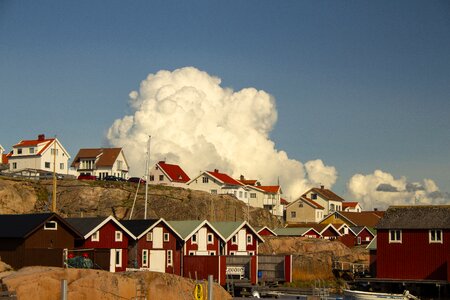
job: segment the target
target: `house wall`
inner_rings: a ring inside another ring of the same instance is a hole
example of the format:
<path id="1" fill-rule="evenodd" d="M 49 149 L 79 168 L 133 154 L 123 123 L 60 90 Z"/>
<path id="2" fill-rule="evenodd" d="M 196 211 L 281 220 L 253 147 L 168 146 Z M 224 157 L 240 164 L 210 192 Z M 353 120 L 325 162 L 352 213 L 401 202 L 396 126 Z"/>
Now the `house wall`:
<path id="1" fill-rule="evenodd" d="M 265 208 L 277 216 L 283 216 L 283 206 L 280 204 L 281 196 L 278 192 L 277 194 L 272 193 L 268 193 L 249 187 L 248 190 L 248 199 L 242 199 L 244 202 L 248 200 L 249 205 L 253 207 Z M 268 207 L 269 206 L 273 206 L 273 209 Z"/>
<path id="2" fill-rule="evenodd" d="M 220 193 L 222 184 L 217 181 L 210 176 L 205 173 L 199 177 L 192 181 L 188 186 L 188 188 L 190 188 L 194 190 L 199 190 L 204 191 L 209 193 L 213 193 L 210 191 L 215 190 L 218 194 Z M 203 182 L 203 178 L 208 178 L 208 182 L 206 183 Z"/>
<path id="3" fill-rule="evenodd" d="M 319 238 L 322 236 L 315 231 L 311 229 L 312 230 L 310 230 L 303 235 L 304 237 L 313 238 Z"/>
<path id="4" fill-rule="evenodd" d="M 180 182 L 170 181 L 169 177 L 167 177 L 163 171 L 155 165 L 154 167 L 150 169 L 149 176 L 149 184 L 158 185 L 166 185 L 176 187 L 181 187 L 185 188 L 187 187 L 186 183 L 182 182 Z M 153 182 L 151 179 L 150 181 L 150 176 L 153 176 Z M 160 180 L 160 176 L 163 176 L 162 180 Z M 209 192 L 211 191 L 206 191 Z"/>
<path id="5" fill-rule="evenodd" d="M 323 232 L 321 234 L 324 239 L 337 239 L 339 237 L 333 229 L 329 228 L 328 228 Z"/>
<path id="6" fill-rule="evenodd" d="M 248 255 L 250 251 L 254 253 L 255 256 L 259 253 L 257 252 L 258 246 L 258 237 L 250 230 L 246 227 L 244 227 L 245 231 L 245 238 L 244 242 L 246 246 L 246 251 Z M 231 251 L 238 252 L 238 247 L 241 242 L 239 239 L 239 233 L 236 234 L 236 239 L 237 243 L 236 244 L 232 243 L 232 239 L 231 239 L 227 242 L 226 249 L 226 255 L 231 255 Z M 251 234 L 252 238 L 252 243 L 250 244 L 247 243 L 247 234 Z"/>
<path id="7" fill-rule="evenodd" d="M 361 244 L 366 244 L 370 243 L 371 240 L 372 242 L 373 236 L 368 230 L 369 229 L 363 229 L 358 235 L 358 237 L 361 237 Z"/>
<path id="8" fill-rule="evenodd" d="M 57 221 L 57 230 L 45 230 L 43 224 L 40 229 L 36 231 L 27 238 L 24 242 L 24 249 L 37 248 L 66 248 L 70 249 L 74 248 L 75 237 L 71 231 L 62 223 Z"/>
<path id="9" fill-rule="evenodd" d="M 154 227 L 156 228 L 162 228 L 163 235 L 168 232 L 169 236 L 169 241 L 167 242 L 163 241 L 163 248 L 155 248 L 152 241 L 147 241 L 146 234 L 138 240 L 137 253 L 138 267 L 144 267 L 142 263 L 142 250 L 146 249 L 150 250 L 166 250 L 166 267 L 165 272 L 172 274 L 181 275 L 182 244 L 182 240 L 179 239 L 170 229 L 163 225 L 159 226 Z M 172 266 L 167 266 L 167 250 L 172 250 L 173 259 Z M 150 258 L 149 263 L 148 268 L 150 268 Z M 148 231 L 153 233 L 153 229 L 150 231 Z"/>
<path id="10" fill-rule="evenodd" d="M 307 198 L 311 199 L 316 202 L 323 207 L 324 207 L 324 214 L 325 216 L 333 212 L 334 211 L 341 211 L 342 209 L 342 202 L 338 201 L 328 200 L 324 198 L 319 194 L 312 191 L 309 191 L 306 195 Z M 312 194 L 317 194 L 317 199 L 313 199 Z M 334 205 L 335 209 L 333 210 L 331 209 L 331 205 Z"/>
<path id="11" fill-rule="evenodd" d="M 41 143 L 36 147 L 22 147 L 13 149 L 14 153 L 9 159 L 10 166 L 10 170 L 13 171 L 28 168 L 46 170 L 50 172 L 53 171 L 53 166 L 54 158 L 52 154 L 51 154 L 54 148 L 54 142 L 40 155 L 36 155 L 43 147 L 47 143 Z M 56 157 L 56 172 L 62 174 L 68 174 L 68 162 L 69 158 L 60 145 L 56 143 L 57 154 Z M 34 148 L 34 154 L 30 154 L 29 149 Z M 22 149 L 22 154 L 17 154 L 17 149 Z M 50 163 L 50 167 L 46 168 L 45 165 L 46 162 Z M 16 162 L 16 167 L 14 170 L 13 165 Z M 61 168 L 61 164 L 63 164 L 63 168 Z"/>
<path id="12" fill-rule="evenodd" d="M 200 238 L 205 238 L 207 241 L 207 234 L 212 233 L 214 237 L 212 245 L 207 243 L 207 247 L 206 251 L 208 251 L 208 255 L 212 255 L 211 251 L 213 251 L 216 255 L 220 255 L 220 245 L 221 241 L 219 236 L 210 228 L 207 226 L 201 227 L 207 229 L 204 237 L 197 236 L 197 240 L 198 242 Z M 189 254 L 192 250 L 194 253 L 194 255 L 204 255 L 202 254 L 197 254 L 198 249 L 199 251 L 199 245 L 197 241 L 197 243 L 193 243 L 192 240 L 192 236 L 189 240 L 185 241 L 185 247 L 184 255 L 191 255 Z M 198 230 L 195 234 L 201 235 Z"/>
<path id="13" fill-rule="evenodd" d="M 430 280 L 445 280 L 449 281 L 448 272 L 450 245 L 450 230 L 443 230 L 443 243 L 429 243 L 429 230 L 402 230 L 402 243 L 389 243 L 389 231 L 380 229 L 377 233 L 377 253 L 376 264 L 377 278 L 401 279 Z"/>
<path id="14" fill-rule="evenodd" d="M 88 237 L 83 243 L 80 248 L 85 248 L 108 249 L 122 249 L 122 262 L 121 267 L 116 267 L 116 271 L 125 271 L 127 266 L 128 258 L 128 252 L 129 236 L 120 228 L 117 225 L 110 221 L 100 228 L 100 236 L 99 241 L 92 241 L 91 236 Z M 122 241 L 115 241 L 115 231 L 122 231 Z"/>
<path id="15" fill-rule="evenodd" d="M 267 229 L 264 229 L 262 230 L 257 233 L 261 236 L 275 236 L 272 232 Z"/>
<path id="16" fill-rule="evenodd" d="M 317 222 L 318 220 L 317 216 L 316 209 L 309 205 L 301 201 L 300 201 L 290 205 L 286 210 L 286 220 L 289 224 L 289 222 L 293 223 L 308 222 Z M 291 216 L 292 212 L 295 212 L 296 216 L 294 217 Z"/>

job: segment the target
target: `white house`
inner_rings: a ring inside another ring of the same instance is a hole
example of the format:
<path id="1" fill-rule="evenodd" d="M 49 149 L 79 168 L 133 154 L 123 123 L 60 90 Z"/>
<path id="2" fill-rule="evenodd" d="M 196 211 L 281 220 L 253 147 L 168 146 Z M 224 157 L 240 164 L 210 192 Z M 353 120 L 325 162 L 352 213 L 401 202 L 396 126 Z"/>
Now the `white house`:
<path id="1" fill-rule="evenodd" d="M 0 143 L 0 157 L 2 157 L 5 150 Z"/>
<path id="2" fill-rule="evenodd" d="M 323 185 L 319 188 L 312 188 L 302 195 L 303 196 L 314 201 L 320 205 L 324 208 L 324 214 L 325 216 L 332 213 L 336 211 L 342 211 L 343 203 L 345 200 L 330 190 L 329 189 L 325 189 Z"/>
<path id="3" fill-rule="evenodd" d="M 199 175 L 192 179 L 186 184 L 188 188 L 195 190 L 199 190 L 208 192 L 212 194 L 232 194 L 238 199 L 248 204 L 248 193 L 247 188 L 245 185 L 226 174 L 218 172 L 220 171 L 216 169 L 213 171 L 202 171 Z"/>
<path id="4" fill-rule="evenodd" d="M 169 164 L 163 161 L 159 161 L 152 169 L 149 170 L 149 184 L 153 184 L 166 185 L 180 187 L 186 187 L 186 183 L 190 180 L 189 176 L 187 175 L 179 165 Z"/>
<path id="5" fill-rule="evenodd" d="M 8 161 L 10 165 L 10 172 L 17 172 L 25 170 L 40 172 L 45 171 L 52 172 L 55 166 L 56 173 L 63 174 L 68 174 L 69 165 L 68 164 L 70 157 L 69 153 L 65 149 L 57 138 L 53 138 L 47 139 L 44 134 L 40 134 L 36 140 L 23 140 L 13 146 L 12 152 L 9 156 Z"/>
<path id="6" fill-rule="evenodd" d="M 256 185 L 258 186 L 249 185 L 247 186 L 249 193 L 249 201 L 248 203 L 250 206 L 264 208 L 270 211 L 274 215 L 279 216 L 283 216 L 283 205 L 281 205 L 281 196 L 282 192 L 281 187 L 277 185 L 275 186 L 264 186 Z"/>
<path id="7" fill-rule="evenodd" d="M 78 175 L 89 175 L 98 177 L 102 179 L 107 176 L 114 176 L 126 179 L 128 178 L 129 167 L 122 148 L 90 148 L 88 149 L 80 149 L 73 161 L 70 167 L 74 168 Z"/>
<path id="8" fill-rule="evenodd" d="M 362 209 L 361 205 L 357 202 L 343 202 L 342 210 L 348 212 L 361 212 L 362 210 Z"/>

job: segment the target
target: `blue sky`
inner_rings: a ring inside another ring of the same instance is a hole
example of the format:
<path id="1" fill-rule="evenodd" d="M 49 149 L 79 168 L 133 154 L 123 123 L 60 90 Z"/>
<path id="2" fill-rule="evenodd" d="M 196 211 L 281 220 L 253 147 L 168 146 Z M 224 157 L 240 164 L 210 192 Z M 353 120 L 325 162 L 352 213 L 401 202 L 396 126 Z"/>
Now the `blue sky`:
<path id="1" fill-rule="evenodd" d="M 73 157 L 79 148 L 105 146 L 105 135 L 114 120 L 130 112 L 127 104 L 129 91 L 138 89 L 140 83 L 149 74 L 163 69 L 172 70 L 186 66 L 193 66 L 222 79 L 222 86 L 239 90 L 248 86 L 263 90 L 275 96 L 278 112 L 278 121 L 270 136 L 278 149 L 286 151 L 290 157 L 303 161 L 320 158 L 327 164 L 335 166 L 339 174 L 335 190 L 342 194 L 349 178 L 356 173 L 370 173 L 379 168 L 397 177 L 406 176 L 410 181 L 432 178 L 443 191 L 450 191 L 450 3 L 446 1 L 162 1 L 16 1 L 0 0 L 0 72 L 1 126 L 0 144 L 8 149 L 21 139 L 32 139 L 40 133 L 58 136 Z"/>

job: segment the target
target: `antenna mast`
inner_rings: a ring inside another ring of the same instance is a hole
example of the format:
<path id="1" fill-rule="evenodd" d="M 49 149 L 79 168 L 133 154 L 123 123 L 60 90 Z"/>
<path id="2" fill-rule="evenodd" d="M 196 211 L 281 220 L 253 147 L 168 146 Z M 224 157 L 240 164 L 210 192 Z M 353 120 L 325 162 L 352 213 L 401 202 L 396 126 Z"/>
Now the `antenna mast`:
<path id="1" fill-rule="evenodd" d="M 145 189 L 145 197 L 144 214 L 144 219 L 147 219 L 147 207 L 148 191 L 149 173 L 149 165 L 150 151 L 150 147 L 151 137 L 149 134 L 148 138 L 147 147 L 147 154 L 146 163 L 145 176 L 146 180 Z"/>
<path id="2" fill-rule="evenodd" d="M 54 141 L 53 158 L 53 183 L 52 202 L 52 212 L 55 213 L 56 211 L 56 194 L 57 186 L 56 188 L 57 183 L 56 176 L 56 150 L 57 152 L 56 143 L 56 134 L 55 137 Z"/>

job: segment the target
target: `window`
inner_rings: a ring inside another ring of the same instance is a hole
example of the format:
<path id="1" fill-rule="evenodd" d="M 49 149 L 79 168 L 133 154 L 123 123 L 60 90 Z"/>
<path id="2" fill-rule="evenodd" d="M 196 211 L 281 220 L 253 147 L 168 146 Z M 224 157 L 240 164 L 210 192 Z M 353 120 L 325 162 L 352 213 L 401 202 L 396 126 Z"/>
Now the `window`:
<path id="1" fill-rule="evenodd" d="M 13 169 L 17 169 L 17 164 L 15 161 L 12 165 Z"/>
<path id="2" fill-rule="evenodd" d="M 194 234 L 191 238 L 191 242 L 194 244 L 197 244 L 197 234 Z"/>
<path id="3" fill-rule="evenodd" d="M 234 251 L 230 251 L 230 255 L 235 255 L 237 253 Z"/>
<path id="4" fill-rule="evenodd" d="M 370 237 L 366 237 L 365 240 L 365 241 L 369 241 L 370 243 Z"/>
<path id="5" fill-rule="evenodd" d="M 17 154 L 22 154 L 22 149 L 20 148 L 18 149 L 17 150 Z"/>
<path id="6" fill-rule="evenodd" d="M 148 232 L 146 235 L 146 241 L 150 241 L 151 243 L 152 239 L 152 232 Z"/>
<path id="7" fill-rule="evenodd" d="M 143 249 L 142 252 L 142 266 L 144 267 L 148 267 L 148 249 Z"/>
<path id="8" fill-rule="evenodd" d="M 122 238 L 123 236 L 121 231 L 115 231 L 115 241 L 117 242 L 121 242 L 122 240 Z"/>
<path id="9" fill-rule="evenodd" d="M 99 241 L 100 237 L 99 231 L 96 231 L 96 232 L 92 234 L 91 239 L 91 241 Z"/>
<path id="10" fill-rule="evenodd" d="M 159 181 L 164 181 L 164 175 L 159 175 Z"/>
<path id="11" fill-rule="evenodd" d="M 207 243 L 209 244 L 213 244 L 214 242 L 214 237 L 212 233 L 208 233 L 207 238 Z"/>
<path id="12" fill-rule="evenodd" d="M 296 218 L 296 212 L 295 211 L 292 211 L 290 212 L 291 218 Z"/>
<path id="13" fill-rule="evenodd" d="M 50 162 L 45 162 L 45 168 L 50 168 L 51 165 Z"/>
<path id="14" fill-rule="evenodd" d="M 331 212 L 335 211 L 335 206 L 332 202 L 330 205 L 330 210 Z"/>
<path id="15" fill-rule="evenodd" d="M 208 177 L 203 177 L 202 180 L 203 183 L 208 183 L 209 182 Z"/>
<path id="16" fill-rule="evenodd" d="M 241 191 L 239 191 L 239 198 L 242 198 L 243 196 L 243 192 Z"/>
<path id="17" fill-rule="evenodd" d="M 251 256 L 255 255 L 255 252 L 253 251 L 249 251 L 249 255 Z"/>
<path id="18" fill-rule="evenodd" d="M 169 242 L 169 233 L 164 233 L 164 234 L 163 238 L 164 242 Z"/>
<path id="19" fill-rule="evenodd" d="M 237 235 L 234 235 L 232 238 L 232 244 L 237 244 Z"/>
<path id="20" fill-rule="evenodd" d="M 118 170 L 122 170 L 122 166 L 123 162 L 119 160 L 117 162 L 117 168 Z"/>
<path id="21" fill-rule="evenodd" d="M 167 266 L 173 266 L 173 254 L 172 250 L 168 250 L 167 253 Z"/>
<path id="22" fill-rule="evenodd" d="M 57 157 L 58 153 L 58 149 L 51 149 L 51 155 L 55 155 L 55 152 Z"/>
<path id="23" fill-rule="evenodd" d="M 247 192 L 244 192 L 244 198 L 248 198 L 248 196 Z"/>
<path id="24" fill-rule="evenodd" d="M 150 175 L 149 177 L 149 181 L 154 181 L 154 175 Z"/>
<path id="25" fill-rule="evenodd" d="M 211 190 L 211 194 L 217 195 L 217 191 L 218 190 L 215 189 Z"/>
<path id="26" fill-rule="evenodd" d="M 442 230 L 429 230 L 429 243 L 443 243 L 442 236 Z"/>
<path id="27" fill-rule="evenodd" d="M 253 244 L 253 236 L 251 234 L 247 234 L 247 245 L 249 245 Z"/>
<path id="28" fill-rule="evenodd" d="M 401 243 L 402 241 L 402 237 L 401 230 L 389 230 L 389 243 Z"/>
<path id="29" fill-rule="evenodd" d="M 317 194 L 316 193 L 312 193 L 311 195 L 311 199 L 313 200 L 317 199 Z"/>
<path id="30" fill-rule="evenodd" d="M 212 256 L 216 255 L 216 251 L 209 251 L 209 255 Z"/>
<path id="31" fill-rule="evenodd" d="M 29 148 L 29 153 L 32 154 L 34 154 L 34 148 L 32 147 Z"/>
<path id="32" fill-rule="evenodd" d="M 194 256 L 195 255 L 195 251 L 189 251 L 188 255 L 189 253 L 189 256 Z"/>
<path id="33" fill-rule="evenodd" d="M 64 163 L 60 163 L 60 169 L 63 170 L 64 170 Z"/>
<path id="34" fill-rule="evenodd" d="M 57 222 L 55 221 L 49 221 L 47 222 L 46 222 L 44 226 L 44 230 L 57 230 Z"/>
<path id="35" fill-rule="evenodd" d="M 357 244 L 360 245 L 361 245 L 361 238 L 359 235 L 357 238 Z"/>
<path id="36" fill-rule="evenodd" d="M 115 266 L 117 267 L 121 267 L 122 265 L 122 249 L 116 249 L 115 252 L 116 256 L 115 254 Z"/>
<path id="37" fill-rule="evenodd" d="M 250 193 L 250 198 L 256 198 L 256 193 Z"/>

